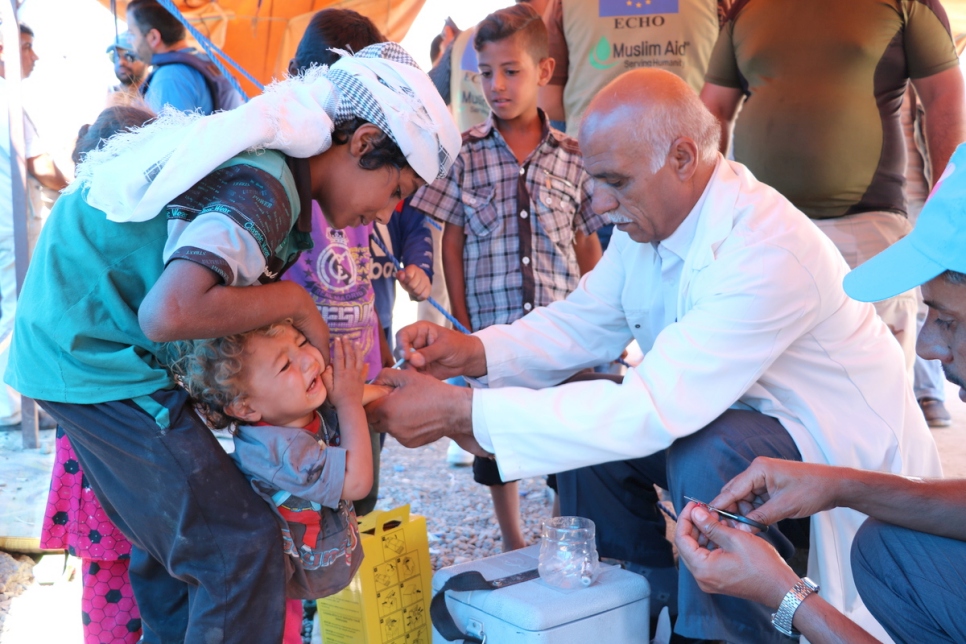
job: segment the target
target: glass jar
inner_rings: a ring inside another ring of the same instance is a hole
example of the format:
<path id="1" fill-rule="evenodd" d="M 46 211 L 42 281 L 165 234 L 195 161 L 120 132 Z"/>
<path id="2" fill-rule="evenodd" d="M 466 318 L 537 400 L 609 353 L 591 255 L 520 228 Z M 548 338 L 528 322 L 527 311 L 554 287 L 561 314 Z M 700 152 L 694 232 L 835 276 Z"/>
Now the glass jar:
<path id="1" fill-rule="evenodd" d="M 593 583 L 599 573 L 599 561 L 595 540 L 595 526 L 592 520 L 580 517 L 554 517 L 543 522 L 538 568 L 539 575 L 546 583 L 562 588 L 569 589 L 587 587 Z"/>

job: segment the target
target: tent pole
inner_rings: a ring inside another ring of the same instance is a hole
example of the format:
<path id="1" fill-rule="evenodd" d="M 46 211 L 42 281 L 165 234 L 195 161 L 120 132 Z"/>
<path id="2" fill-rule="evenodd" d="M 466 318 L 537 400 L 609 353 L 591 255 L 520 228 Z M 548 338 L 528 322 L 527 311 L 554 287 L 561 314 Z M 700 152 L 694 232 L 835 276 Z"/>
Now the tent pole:
<path id="1" fill-rule="evenodd" d="M 24 123 L 21 82 L 21 59 L 19 23 L 16 14 L 17 0 L 0 0 L 0 18 L 2 22 L 4 49 L 4 64 L 8 105 L 10 152 L 11 200 L 13 219 L 17 288 L 18 298 L 29 262 L 27 229 L 26 182 L 27 175 L 25 152 Z M 35 449 L 39 447 L 39 432 L 37 408 L 33 400 L 22 396 L 22 440 L 24 449 Z M 32 368 L 44 368 L 41 364 Z M 2 340 L 9 342 L 9 337 Z"/>

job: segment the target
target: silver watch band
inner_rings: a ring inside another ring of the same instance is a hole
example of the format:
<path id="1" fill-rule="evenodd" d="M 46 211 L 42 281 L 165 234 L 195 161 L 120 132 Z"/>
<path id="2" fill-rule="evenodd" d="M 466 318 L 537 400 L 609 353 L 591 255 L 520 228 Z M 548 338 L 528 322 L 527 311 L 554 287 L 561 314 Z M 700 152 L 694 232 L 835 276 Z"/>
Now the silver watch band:
<path id="1" fill-rule="evenodd" d="M 811 594 L 819 591 L 819 586 L 804 576 L 784 597 L 776 613 L 772 615 L 772 625 L 780 632 L 789 637 L 797 637 L 798 633 L 793 628 L 793 617 L 803 600 Z"/>

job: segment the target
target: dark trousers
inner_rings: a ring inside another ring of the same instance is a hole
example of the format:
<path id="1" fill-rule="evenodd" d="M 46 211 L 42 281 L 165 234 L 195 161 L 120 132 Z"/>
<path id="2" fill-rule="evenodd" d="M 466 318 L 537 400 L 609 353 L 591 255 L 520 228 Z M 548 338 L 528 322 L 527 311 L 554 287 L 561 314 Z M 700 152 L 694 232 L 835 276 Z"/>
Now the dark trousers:
<path id="1" fill-rule="evenodd" d="M 927 642 L 934 644 L 966 642 L 966 542 L 919 532 L 880 522 L 870 518 L 861 527 L 853 543 L 851 557 L 853 576 L 862 599 L 873 615 L 898 644 L 915 644 Z M 962 521 L 962 517 L 950 516 L 949 521 Z"/>
<path id="2" fill-rule="evenodd" d="M 268 505 L 256 493 L 193 410 L 183 389 L 172 389 L 129 400 L 89 405 L 40 402 L 67 434 L 94 491 L 107 514 L 132 543 L 130 578 L 142 617 L 145 643 L 281 642 L 285 611 L 285 571 L 280 530 Z"/>
<path id="3" fill-rule="evenodd" d="M 561 514 L 588 517 L 596 523 L 599 555 L 631 562 L 650 569 L 665 569 L 674 565 L 671 546 L 665 536 L 665 520 L 656 506 L 657 498 L 653 485 L 669 490 L 675 509 L 679 512 L 686 504 L 684 495 L 710 502 L 731 478 L 740 473 L 759 455 L 801 461 L 797 447 L 788 432 L 773 418 L 752 411 L 728 410 L 704 429 L 676 441 L 666 450 L 645 458 L 609 463 L 558 474 Z M 677 575 L 677 619 L 674 631 L 686 637 L 734 642 L 789 642 L 771 626 L 771 610 L 760 604 L 723 595 L 713 595 L 702 592 L 686 567 L 680 566 Z M 794 554 L 796 544 L 807 548 L 808 520 L 784 521 L 764 535 L 786 559 Z"/>

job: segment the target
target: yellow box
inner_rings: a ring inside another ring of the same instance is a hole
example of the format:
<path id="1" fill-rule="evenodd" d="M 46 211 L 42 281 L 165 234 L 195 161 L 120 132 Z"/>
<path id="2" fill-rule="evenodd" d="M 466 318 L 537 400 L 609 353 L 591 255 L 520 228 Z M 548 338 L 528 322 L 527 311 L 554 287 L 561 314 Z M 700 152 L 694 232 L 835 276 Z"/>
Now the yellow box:
<path id="1" fill-rule="evenodd" d="M 431 644 L 431 625 L 429 617 L 432 576 L 425 517 L 409 514 L 409 504 L 383 512 L 375 511 L 358 520 L 364 559 L 350 585 L 335 595 L 318 600 L 319 619 L 323 641 L 327 644 Z"/>

